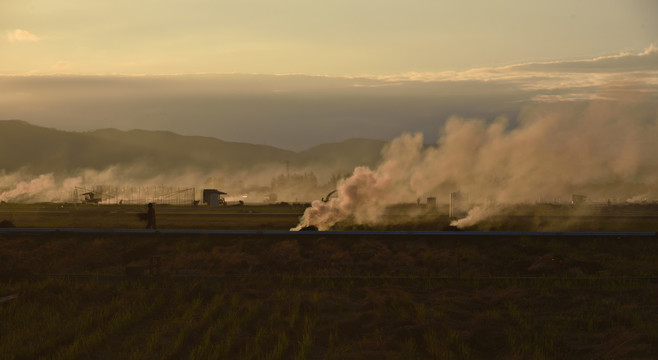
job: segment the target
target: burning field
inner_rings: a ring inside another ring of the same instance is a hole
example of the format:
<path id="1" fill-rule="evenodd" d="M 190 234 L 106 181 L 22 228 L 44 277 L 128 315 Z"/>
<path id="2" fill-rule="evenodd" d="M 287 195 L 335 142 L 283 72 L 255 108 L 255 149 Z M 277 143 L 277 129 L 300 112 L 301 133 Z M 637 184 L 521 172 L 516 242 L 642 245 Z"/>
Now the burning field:
<path id="1" fill-rule="evenodd" d="M 358 223 L 386 223 L 382 217 L 387 207 L 401 202 L 457 192 L 467 195 L 471 205 L 464 217 L 455 220 L 452 225 L 458 227 L 468 227 L 504 211 L 511 206 L 544 202 L 566 202 L 569 195 L 586 193 L 591 201 L 601 203 L 620 202 L 624 203 L 656 198 L 658 189 L 658 154 L 655 150 L 655 141 L 658 137 L 658 125 L 654 114 L 642 114 L 642 104 L 632 100 L 618 103 L 592 102 L 585 106 L 538 106 L 523 112 L 514 123 L 503 117 L 489 123 L 482 120 L 454 117 L 448 120 L 436 145 L 424 145 L 422 134 L 405 134 L 392 141 L 383 152 L 383 160 L 377 168 L 357 167 L 350 176 L 338 184 L 337 195 L 326 201 L 315 200 L 296 229 L 312 225 L 324 230 L 349 217 Z"/>
<path id="2" fill-rule="evenodd" d="M 139 162 L 114 164 L 102 169 L 81 168 L 40 173 L 25 167 L 13 172 L 0 171 L 0 202 L 10 204 L 51 202 L 66 203 L 80 201 L 71 193 L 94 194 L 86 184 L 103 184 L 103 198 L 90 198 L 85 201 L 112 205 L 148 203 L 189 205 L 198 201 L 202 189 L 215 187 L 231 194 L 234 204 L 242 201 L 255 204 L 262 202 L 311 203 L 300 221 L 290 224 L 290 228 L 298 230 L 309 225 L 325 231 L 348 221 L 358 226 L 385 227 L 392 225 L 389 208 L 404 204 L 427 204 L 431 198 L 441 207 L 449 202 L 451 194 L 460 194 L 463 206 L 454 215 L 449 226 L 465 229 L 496 219 L 518 207 L 536 204 L 551 205 L 608 205 L 653 204 L 658 200 L 658 160 L 654 142 L 658 137 L 655 107 L 639 93 L 630 93 L 616 101 L 593 100 L 586 102 L 539 103 L 524 108 L 515 119 L 503 116 L 493 119 L 451 117 L 442 124 L 436 144 L 426 144 L 422 133 L 407 133 L 399 136 L 382 149 L 379 162 L 365 166 L 340 168 L 323 161 L 291 164 L 287 162 L 266 164 L 234 171 L 159 167 Z M 413 210 L 403 216 L 408 218 L 419 212 Z M 150 188 L 144 184 L 161 184 Z"/>

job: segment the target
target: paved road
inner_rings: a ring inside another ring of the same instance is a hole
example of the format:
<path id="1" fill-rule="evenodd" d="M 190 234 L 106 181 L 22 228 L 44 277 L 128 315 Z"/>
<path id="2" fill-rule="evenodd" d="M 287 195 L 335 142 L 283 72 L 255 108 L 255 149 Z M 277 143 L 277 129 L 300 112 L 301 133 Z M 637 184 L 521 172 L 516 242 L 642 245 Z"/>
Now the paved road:
<path id="1" fill-rule="evenodd" d="M 381 237 L 391 236 L 395 237 L 406 236 L 439 237 L 521 237 L 525 236 L 532 237 L 603 237 L 607 238 L 614 237 L 620 238 L 639 237 L 658 237 L 658 233 L 654 232 L 510 232 L 506 231 L 496 232 L 450 231 L 280 231 L 272 230 L 268 231 L 248 230 L 192 230 L 164 229 L 160 230 L 140 229 L 105 229 L 83 228 L 0 228 L 0 234 L 107 234 L 130 235 L 212 235 L 262 236 L 275 235 L 300 236 L 326 236 L 330 237 L 353 236 L 374 236 Z"/>

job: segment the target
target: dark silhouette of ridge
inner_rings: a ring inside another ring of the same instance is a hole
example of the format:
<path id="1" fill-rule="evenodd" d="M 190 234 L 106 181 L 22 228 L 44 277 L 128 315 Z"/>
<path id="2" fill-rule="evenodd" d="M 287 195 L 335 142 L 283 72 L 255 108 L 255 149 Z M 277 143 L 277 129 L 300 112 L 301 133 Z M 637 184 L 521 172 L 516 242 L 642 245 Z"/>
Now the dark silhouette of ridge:
<path id="1" fill-rule="evenodd" d="M 322 144 L 300 152 L 296 152 L 269 146 L 225 141 L 211 137 L 195 136 L 185 136 L 166 131 L 131 130 L 104 129 L 86 132 L 72 132 L 37 126 L 20 120 L 0 120 L 0 170 L 11 172 L 21 169 L 35 173 L 64 173 L 80 169 L 105 169 L 113 165 L 139 166 L 144 171 L 161 173 L 191 169 L 206 169 L 228 171 L 246 171 L 267 164 L 288 164 L 293 167 L 322 166 L 349 170 L 358 165 L 374 166 L 379 162 L 385 141 L 366 139 L 352 139 L 337 143 Z"/>

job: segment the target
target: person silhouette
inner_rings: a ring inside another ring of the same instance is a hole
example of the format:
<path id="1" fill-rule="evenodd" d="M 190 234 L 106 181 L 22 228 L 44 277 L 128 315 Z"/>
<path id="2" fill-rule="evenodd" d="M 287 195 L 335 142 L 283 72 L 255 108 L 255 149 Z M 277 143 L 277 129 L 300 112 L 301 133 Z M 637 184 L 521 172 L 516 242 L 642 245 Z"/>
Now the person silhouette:
<path id="1" fill-rule="evenodd" d="M 149 202 L 148 206 L 147 215 L 147 222 L 146 229 L 156 229 L 156 218 L 154 204 Z"/>

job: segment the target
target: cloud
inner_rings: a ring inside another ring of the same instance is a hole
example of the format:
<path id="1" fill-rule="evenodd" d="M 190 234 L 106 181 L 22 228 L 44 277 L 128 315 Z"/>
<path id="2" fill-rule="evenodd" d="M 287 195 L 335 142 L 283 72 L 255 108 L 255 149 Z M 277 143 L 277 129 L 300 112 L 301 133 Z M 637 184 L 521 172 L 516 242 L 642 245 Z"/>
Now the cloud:
<path id="1" fill-rule="evenodd" d="M 598 58 L 570 61 L 557 61 L 541 63 L 532 63 L 516 65 L 507 67 L 508 70 L 515 71 L 548 72 L 587 73 L 613 73 L 626 72 L 649 71 L 658 71 L 658 49 L 652 44 L 642 52 L 635 54 L 624 52 L 616 55 L 597 57 Z"/>
<path id="2" fill-rule="evenodd" d="M 652 44 L 644 50 L 635 54 L 624 52 L 614 55 L 578 60 L 540 62 L 516 64 L 498 67 L 491 67 L 475 68 L 464 71 L 427 72 L 423 73 L 413 72 L 398 75 L 377 77 L 381 81 L 398 83 L 402 81 L 437 82 L 459 82 L 470 81 L 485 82 L 502 81 L 514 83 L 525 89 L 531 90 L 544 89 L 577 88 L 597 86 L 608 83 L 614 78 L 625 76 L 633 77 L 639 83 L 658 85 L 658 48 Z"/>
<path id="3" fill-rule="evenodd" d="M 398 84 L 403 82 L 450 83 L 455 84 L 469 82 L 484 84 L 505 84 L 516 87 L 530 94 L 533 101 L 542 102 L 590 100 L 597 99 L 615 100 L 619 94 L 625 97 L 630 91 L 636 94 L 642 93 L 654 96 L 658 94 L 658 48 L 651 45 L 639 53 L 623 52 L 613 55 L 580 60 L 558 61 L 516 64 L 498 67 L 475 68 L 464 71 L 450 71 L 435 73 L 419 73 L 415 72 L 392 76 L 377 77 L 380 81 Z M 623 84 L 624 92 L 608 92 L 603 96 L 601 89 L 610 87 L 610 84 Z"/>
<path id="4" fill-rule="evenodd" d="M 28 31 L 20 29 L 15 29 L 15 30 L 7 32 L 7 37 L 10 42 L 34 42 L 42 40 L 40 37 Z"/>
<path id="5" fill-rule="evenodd" d="M 125 130 L 135 128 L 172 131 L 184 134 L 213 136 L 224 140 L 272 145 L 288 149 L 301 150 L 325 142 L 341 141 L 351 137 L 362 137 L 389 140 L 406 131 L 422 132 L 428 142 L 434 142 L 444 121 L 453 115 L 491 120 L 501 114 L 514 118 L 523 107 L 530 104 L 574 103 L 593 100 L 608 101 L 642 101 L 655 108 L 658 103 L 658 69 L 646 70 L 658 54 L 658 48 L 651 46 L 644 51 L 576 61 L 519 64 L 502 67 L 477 68 L 469 70 L 434 73 L 411 73 L 395 76 L 362 76 L 340 77 L 295 75 L 233 74 L 193 74 L 138 76 L 89 76 L 57 75 L 69 70 L 65 61 L 53 65 L 48 76 L 43 74 L 30 76 L 5 75 L 0 82 L 0 100 L 6 118 L 15 118 L 67 130 L 88 130 L 110 126 Z"/>
<path id="6" fill-rule="evenodd" d="M 58 61 L 58 62 L 54 64 L 51 68 L 54 70 L 61 70 L 67 68 L 71 65 L 71 63 L 67 61 Z"/>
<path id="7" fill-rule="evenodd" d="M 69 130 L 89 130 L 111 126 L 126 130 L 135 128 L 172 131 L 184 134 L 213 136 L 223 140 L 272 145 L 286 149 L 301 150 L 321 143 L 339 141 L 354 137 L 363 137 L 389 140 L 409 128 L 424 132 L 432 142 L 439 128 L 435 121 L 445 119 L 454 114 L 487 118 L 492 111 L 506 113 L 518 107 L 520 102 L 529 101 L 530 96 L 512 86 L 499 83 L 462 82 L 458 83 L 440 82 L 428 83 L 407 81 L 396 86 L 375 86 L 384 84 L 381 80 L 300 76 L 294 75 L 283 76 L 226 74 L 222 75 L 134 76 L 76 76 L 68 75 L 4 76 L 0 82 L 0 102 L 6 110 L 3 117 L 25 120 L 35 124 Z"/>

